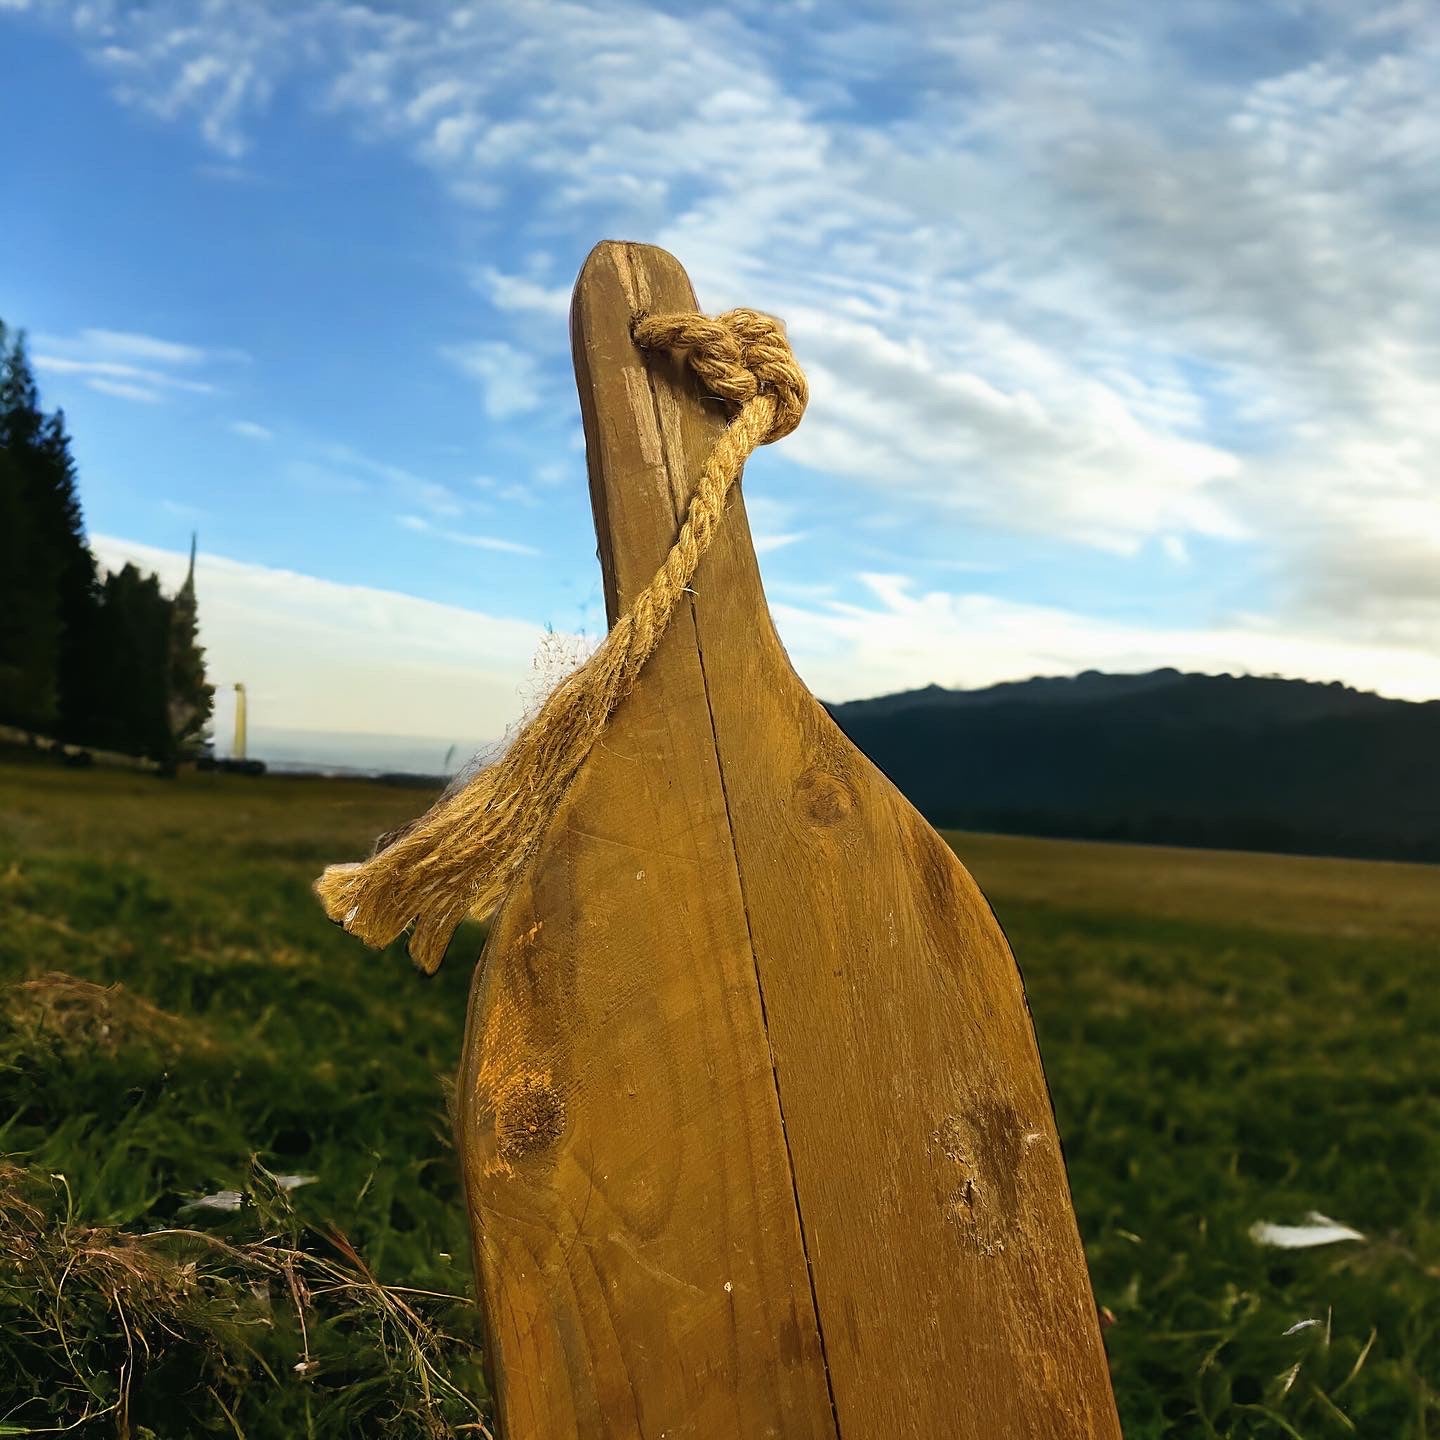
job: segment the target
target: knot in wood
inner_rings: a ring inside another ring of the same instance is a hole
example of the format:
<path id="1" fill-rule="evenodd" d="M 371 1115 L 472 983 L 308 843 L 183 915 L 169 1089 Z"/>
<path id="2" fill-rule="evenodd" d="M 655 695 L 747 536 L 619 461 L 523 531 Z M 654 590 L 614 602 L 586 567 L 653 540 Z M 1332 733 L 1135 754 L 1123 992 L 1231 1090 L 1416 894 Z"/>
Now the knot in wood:
<path id="1" fill-rule="evenodd" d="M 518 1076 L 495 1100 L 495 1130 L 497 1151 L 502 1161 L 512 1162 L 549 1148 L 564 1132 L 567 1117 L 564 1098 L 547 1077 L 535 1074 Z"/>
<path id="2" fill-rule="evenodd" d="M 788 342 L 782 322 L 771 315 L 741 307 L 710 318 L 702 314 L 640 315 L 633 326 L 634 340 L 643 347 L 685 350 L 687 362 L 714 396 L 739 409 L 759 396 L 769 396 L 774 406 L 773 418 L 758 444 L 771 443 L 791 433 L 801 421 L 808 401 L 808 384 Z"/>

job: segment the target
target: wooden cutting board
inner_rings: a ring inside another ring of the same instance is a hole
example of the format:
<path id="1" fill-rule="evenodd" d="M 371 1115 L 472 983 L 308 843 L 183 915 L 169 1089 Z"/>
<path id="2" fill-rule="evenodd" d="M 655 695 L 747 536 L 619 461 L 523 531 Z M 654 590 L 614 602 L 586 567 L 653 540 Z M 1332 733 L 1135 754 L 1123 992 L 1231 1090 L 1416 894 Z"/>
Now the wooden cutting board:
<path id="1" fill-rule="evenodd" d="M 712 1437 L 859 1440 L 1030 1440 L 1119 1436 L 1096 1313 L 1021 979 L 999 923 L 951 849 L 845 737 L 793 671 L 769 616 L 738 488 L 721 531 L 634 694 L 620 707 L 494 921 L 474 982 L 458 1094 L 458 1129 L 499 1420 L 505 1440 Z M 651 578 L 675 537 L 696 476 L 726 418 L 676 359 L 639 351 L 629 338 L 633 315 L 699 308 L 681 265 L 657 248 L 607 241 L 589 256 L 573 294 L 572 337 L 607 604 L 612 621 Z"/>

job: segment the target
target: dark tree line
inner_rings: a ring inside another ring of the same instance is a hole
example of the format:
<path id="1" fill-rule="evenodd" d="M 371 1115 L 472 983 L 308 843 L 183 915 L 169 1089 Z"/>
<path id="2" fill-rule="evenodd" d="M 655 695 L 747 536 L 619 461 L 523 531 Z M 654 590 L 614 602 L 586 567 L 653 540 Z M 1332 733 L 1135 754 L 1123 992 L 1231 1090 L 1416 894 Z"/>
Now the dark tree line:
<path id="1" fill-rule="evenodd" d="M 0 322 L 0 722 L 77 744 L 146 756 L 168 767 L 201 747 L 214 700 L 199 645 L 193 562 L 184 586 L 174 598 L 163 595 L 157 576 L 143 574 L 132 564 L 102 578 L 86 540 L 74 461 L 62 411 L 44 414 L 22 334 L 11 334 Z"/>

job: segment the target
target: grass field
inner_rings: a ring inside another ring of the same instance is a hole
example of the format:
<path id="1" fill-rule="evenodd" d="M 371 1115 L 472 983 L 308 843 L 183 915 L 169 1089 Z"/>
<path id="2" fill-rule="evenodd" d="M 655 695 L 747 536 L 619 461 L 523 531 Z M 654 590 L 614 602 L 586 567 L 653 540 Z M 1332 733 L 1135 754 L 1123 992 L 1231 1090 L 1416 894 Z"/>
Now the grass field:
<path id="1" fill-rule="evenodd" d="M 412 814 L 422 797 L 366 784 L 192 776 L 177 782 L 7 764 L 0 767 L 0 1059 L 0 1167 L 0 1435 L 37 1433 L 82 1420 L 72 1434 L 267 1437 L 486 1434 L 477 1325 L 470 1290 L 466 1233 L 445 1108 L 478 932 L 462 932 L 438 978 L 422 983 L 399 954 L 371 956 L 322 921 L 307 886 L 324 861 L 363 854 L 375 834 Z M 952 839 L 993 901 L 1022 963 L 1055 1100 L 1128 1437 L 1431 1437 L 1440 1427 L 1440 869 L 968 836 Z M 1264 1249 L 1249 1236 L 1255 1221 L 1296 1222 L 1315 1209 L 1364 1232 L 1365 1240 L 1306 1250 Z"/>

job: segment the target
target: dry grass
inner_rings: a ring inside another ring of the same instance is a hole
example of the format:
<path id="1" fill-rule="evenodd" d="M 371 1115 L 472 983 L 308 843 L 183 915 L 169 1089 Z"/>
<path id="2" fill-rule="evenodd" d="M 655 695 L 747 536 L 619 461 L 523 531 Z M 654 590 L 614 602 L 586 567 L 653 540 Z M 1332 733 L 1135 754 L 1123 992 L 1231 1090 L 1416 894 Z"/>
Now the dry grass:
<path id="1" fill-rule="evenodd" d="M 53 1042 L 64 1051 L 86 1048 L 113 1055 L 121 1045 L 149 1045 L 173 1055 L 187 1049 L 209 1049 L 214 1043 L 203 1026 L 163 1010 L 118 981 L 104 986 L 57 970 L 7 986 L 0 1000 L 9 1021 L 23 1034 Z"/>
<path id="2" fill-rule="evenodd" d="M 323 1366 L 312 1350 L 311 1334 L 337 1325 L 369 1332 L 410 1395 L 403 1417 L 422 1433 L 439 1440 L 462 1433 L 490 1437 L 482 1409 L 447 1377 L 447 1349 L 456 1343 L 421 1312 L 424 1305 L 464 1303 L 462 1297 L 380 1283 L 348 1240 L 334 1229 L 320 1236 L 299 1224 L 287 1203 L 283 1183 L 258 1163 L 243 1199 L 265 1223 L 262 1237 L 238 1242 L 200 1229 L 172 1227 L 138 1233 L 78 1222 L 67 1178 L 0 1161 L 0 1309 L 11 1323 L 0 1353 L 12 1367 L 10 1378 L 27 1371 L 45 1386 L 34 1398 L 68 1413 L 64 1429 L 81 1430 L 108 1419 L 121 1440 L 156 1433 L 134 1419 L 132 1399 L 137 1376 L 155 1374 L 177 1360 L 241 1434 L 226 1393 L 260 1374 L 277 1381 L 266 1343 L 277 1329 L 299 1334 L 299 1357 L 290 1368 L 303 1379 Z M 0 1435 L 51 1434 L 57 1427 L 24 1423 L 24 1401 L 0 1425 Z M 310 1432 L 314 1432 L 314 1406 L 307 1406 Z"/>

